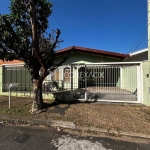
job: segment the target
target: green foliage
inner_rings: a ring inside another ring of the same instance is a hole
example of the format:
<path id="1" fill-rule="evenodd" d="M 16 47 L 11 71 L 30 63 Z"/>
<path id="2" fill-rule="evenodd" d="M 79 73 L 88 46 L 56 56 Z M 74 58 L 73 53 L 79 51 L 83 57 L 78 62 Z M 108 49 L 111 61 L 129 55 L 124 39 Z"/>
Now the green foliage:
<path id="1" fill-rule="evenodd" d="M 50 1 L 46 0 L 11 0 L 10 10 L 10 14 L 4 15 L 0 15 L 0 59 L 5 60 L 11 60 L 16 59 L 21 60 L 25 62 L 25 66 L 29 69 L 33 79 L 38 79 L 40 78 L 39 71 L 43 70 L 45 70 L 41 73 L 43 78 L 48 75 L 48 69 L 54 70 L 57 66 L 64 62 L 66 58 L 62 60 L 63 61 L 58 64 L 54 64 L 55 56 L 55 49 L 57 45 L 61 42 L 62 42 L 59 38 L 60 34 L 60 30 L 58 29 L 50 34 L 45 32 L 49 26 L 48 19 L 52 12 L 52 7 L 53 5 Z"/>
<path id="2" fill-rule="evenodd" d="M 11 16 L 12 16 L 14 20 L 14 25 L 19 29 L 17 30 L 28 31 L 24 33 L 31 37 L 31 31 L 30 16 L 31 14 L 36 16 L 36 23 L 38 27 L 40 34 L 44 33 L 48 27 L 48 17 L 51 15 L 52 11 L 52 3 L 46 0 L 22 0 L 24 1 L 16 0 L 11 0 L 11 4 L 10 8 Z M 33 8 L 34 9 L 32 13 L 31 8 Z"/>

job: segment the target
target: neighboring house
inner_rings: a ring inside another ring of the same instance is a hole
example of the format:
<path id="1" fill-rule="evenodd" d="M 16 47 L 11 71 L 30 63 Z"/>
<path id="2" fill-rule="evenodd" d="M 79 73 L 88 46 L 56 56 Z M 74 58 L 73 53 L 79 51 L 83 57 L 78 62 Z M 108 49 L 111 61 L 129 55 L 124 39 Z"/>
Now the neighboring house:
<path id="1" fill-rule="evenodd" d="M 7 61 L 0 60 L 0 66 L 5 65 L 12 65 L 25 64 L 23 62 L 19 60 Z"/>
<path id="2" fill-rule="evenodd" d="M 4 63 L 1 59 L 0 62 L 0 69 L 1 81 L 0 79 L 2 90 L 3 92 L 7 91 L 7 84 L 12 83 L 19 83 L 19 84 L 15 90 L 16 91 L 32 91 L 31 84 L 32 86 L 31 79 L 30 75 L 28 71 L 28 69 L 27 71 L 24 67 L 24 62 L 18 60 L 8 61 L 4 61 Z"/>
<path id="3" fill-rule="evenodd" d="M 50 73 L 45 79 L 43 86 L 43 92 L 45 98 L 53 98 L 67 100 L 73 99 L 84 100 L 90 100 L 114 102 L 142 103 L 143 104 L 150 105 L 149 94 L 149 87 L 150 83 L 149 79 L 150 71 L 150 65 L 147 59 L 147 49 L 140 50 L 140 51 L 129 54 L 124 54 L 94 49 L 74 46 L 60 50 L 56 51 L 56 58 L 55 63 L 59 63 L 67 53 L 70 53 L 70 56 L 62 66 L 58 67 L 55 71 Z M 2 63 L 0 68 L 1 78 L 0 82 L 4 85 L 11 83 L 19 83 L 19 87 L 15 88 L 14 93 L 16 90 L 18 96 L 18 92 L 25 93 L 32 93 L 32 86 L 29 72 L 23 68 L 23 62 L 11 61 L 13 62 Z M 2 88 L 2 94 L 6 93 L 6 89 Z M 52 91 L 53 95 L 51 93 Z"/>
<path id="4" fill-rule="evenodd" d="M 148 60 L 148 48 L 144 48 L 146 49 L 141 49 L 137 51 L 133 52 L 129 54 L 131 56 L 127 58 L 123 61 L 129 62 L 138 61 L 143 61 Z"/>

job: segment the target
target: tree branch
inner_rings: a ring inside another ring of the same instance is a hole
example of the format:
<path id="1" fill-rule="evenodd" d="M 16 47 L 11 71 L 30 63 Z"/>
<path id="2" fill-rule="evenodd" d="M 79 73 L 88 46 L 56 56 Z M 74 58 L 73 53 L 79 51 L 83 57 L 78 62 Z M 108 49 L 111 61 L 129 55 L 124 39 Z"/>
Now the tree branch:
<path id="1" fill-rule="evenodd" d="M 50 50 L 51 52 L 54 51 L 55 48 L 57 43 L 60 41 L 58 40 L 61 33 L 59 29 L 57 29 L 56 33 L 56 37 L 55 41 L 52 46 Z"/>
<path id="2" fill-rule="evenodd" d="M 37 31 L 36 18 L 36 12 L 31 0 L 28 2 L 30 2 L 30 6 L 29 11 L 31 24 L 32 28 L 32 32 L 33 44 L 34 51 L 37 58 L 39 62 L 44 70 L 43 69 L 43 72 L 46 68 L 43 62 L 39 52 L 39 32 Z"/>
<path id="3" fill-rule="evenodd" d="M 16 42 L 20 43 L 20 40 L 17 35 L 13 29 L 13 28 L 10 23 L 5 16 L 2 16 L 2 18 L 5 23 L 5 24 L 9 30 L 13 37 L 16 41 Z M 18 50 L 16 49 L 13 50 L 17 53 L 18 53 Z"/>
<path id="4" fill-rule="evenodd" d="M 52 68 L 49 69 L 52 71 L 53 71 L 65 62 L 69 57 L 74 49 L 74 46 L 70 51 L 66 53 L 64 57 L 59 63 L 55 64 L 54 64 Z"/>

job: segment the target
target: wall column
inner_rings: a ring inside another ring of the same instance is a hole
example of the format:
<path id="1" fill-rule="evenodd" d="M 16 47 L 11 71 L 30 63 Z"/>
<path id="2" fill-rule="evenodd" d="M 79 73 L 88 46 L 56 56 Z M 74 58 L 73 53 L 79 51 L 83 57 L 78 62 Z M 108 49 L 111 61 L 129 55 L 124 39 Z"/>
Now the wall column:
<path id="1" fill-rule="evenodd" d="M 148 13 L 148 60 L 150 60 L 150 0 L 147 1 Z"/>

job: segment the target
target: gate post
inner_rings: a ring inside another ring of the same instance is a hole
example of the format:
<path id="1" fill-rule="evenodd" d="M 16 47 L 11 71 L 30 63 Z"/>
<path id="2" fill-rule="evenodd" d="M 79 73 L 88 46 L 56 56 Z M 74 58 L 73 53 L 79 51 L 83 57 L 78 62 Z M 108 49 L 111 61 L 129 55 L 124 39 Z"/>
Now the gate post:
<path id="1" fill-rule="evenodd" d="M 73 100 L 73 65 L 71 63 L 71 70 L 70 74 L 71 82 L 71 100 Z"/>
<path id="2" fill-rule="evenodd" d="M 137 101 L 138 103 L 142 103 L 142 91 L 143 87 L 141 83 L 142 82 L 141 77 L 141 63 L 138 67 L 137 65 L 137 73 L 136 71 L 137 75 Z"/>
<path id="3" fill-rule="evenodd" d="M 85 100 L 87 100 L 87 80 L 86 67 L 86 63 L 85 65 Z"/>

